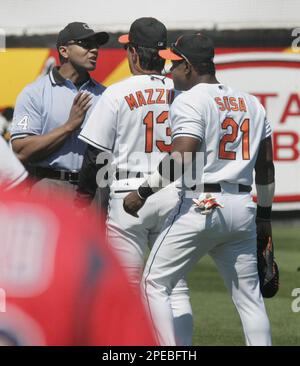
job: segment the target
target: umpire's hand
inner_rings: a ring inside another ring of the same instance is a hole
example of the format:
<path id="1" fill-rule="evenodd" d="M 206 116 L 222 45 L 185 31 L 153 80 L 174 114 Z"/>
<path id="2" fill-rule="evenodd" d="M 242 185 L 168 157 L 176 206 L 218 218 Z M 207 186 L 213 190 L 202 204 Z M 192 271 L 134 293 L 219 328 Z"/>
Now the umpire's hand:
<path id="1" fill-rule="evenodd" d="M 146 200 L 141 199 L 137 193 L 137 191 L 135 191 L 130 193 L 124 198 L 123 205 L 124 210 L 129 214 L 135 217 L 139 217 L 137 213 L 142 207 L 144 205 L 145 201 Z"/>
<path id="2" fill-rule="evenodd" d="M 68 120 L 66 123 L 66 127 L 67 126 L 72 130 L 79 128 L 82 124 L 86 115 L 87 110 L 91 107 L 92 103 L 93 95 L 89 92 L 85 91 L 84 93 L 80 91 L 75 97 L 71 108 Z"/>

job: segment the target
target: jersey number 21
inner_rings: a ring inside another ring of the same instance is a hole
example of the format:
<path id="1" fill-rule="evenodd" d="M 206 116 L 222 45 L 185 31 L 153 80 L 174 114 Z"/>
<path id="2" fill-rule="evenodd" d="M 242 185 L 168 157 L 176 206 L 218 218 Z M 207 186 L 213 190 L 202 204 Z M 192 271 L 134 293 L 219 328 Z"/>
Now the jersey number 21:
<path id="1" fill-rule="evenodd" d="M 244 119 L 241 125 L 235 122 L 234 119 L 228 117 L 223 121 L 221 125 L 222 129 L 227 131 L 230 126 L 231 132 L 227 133 L 221 138 L 219 146 L 219 159 L 230 160 L 236 160 L 236 151 L 230 151 L 226 150 L 226 145 L 229 143 L 234 143 L 238 136 L 239 130 L 242 134 L 242 156 L 243 160 L 250 160 L 249 139 L 249 118 Z"/>

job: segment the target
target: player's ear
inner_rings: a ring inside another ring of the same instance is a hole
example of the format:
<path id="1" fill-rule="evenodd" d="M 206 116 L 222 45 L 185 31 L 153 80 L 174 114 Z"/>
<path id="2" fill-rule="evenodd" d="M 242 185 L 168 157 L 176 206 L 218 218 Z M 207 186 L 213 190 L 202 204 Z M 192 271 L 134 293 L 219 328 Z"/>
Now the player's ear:
<path id="1" fill-rule="evenodd" d="M 67 61 L 69 56 L 68 53 L 68 48 L 65 46 L 59 46 L 58 51 L 60 56 L 60 60 L 64 60 Z"/>
<path id="2" fill-rule="evenodd" d="M 139 60 L 139 57 L 137 53 L 135 48 L 133 47 L 129 47 L 129 51 L 131 55 L 132 60 L 134 64 L 137 64 Z"/>
<path id="3" fill-rule="evenodd" d="M 192 65 L 189 63 L 185 61 L 184 64 L 185 62 L 185 67 L 184 71 L 186 76 L 189 76 L 192 72 Z"/>

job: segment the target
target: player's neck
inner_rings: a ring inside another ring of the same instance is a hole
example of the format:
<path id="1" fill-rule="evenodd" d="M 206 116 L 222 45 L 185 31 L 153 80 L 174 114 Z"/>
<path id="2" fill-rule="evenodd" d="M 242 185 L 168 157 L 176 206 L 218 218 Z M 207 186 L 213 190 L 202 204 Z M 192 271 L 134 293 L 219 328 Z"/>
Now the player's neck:
<path id="1" fill-rule="evenodd" d="M 155 70 L 148 70 L 142 69 L 139 65 L 135 65 L 134 69 L 132 70 L 132 74 L 135 75 L 160 75 L 162 74 Z"/>
<path id="2" fill-rule="evenodd" d="M 199 75 L 191 80 L 191 87 L 192 87 L 196 85 L 201 83 L 212 84 L 219 84 L 219 82 L 216 78 L 215 75 L 211 75 L 207 74 L 205 75 Z"/>
<path id="3" fill-rule="evenodd" d="M 74 68 L 74 66 L 69 63 L 65 63 L 60 66 L 59 71 L 63 78 L 71 80 L 74 84 L 81 84 L 85 82 L 89 77 L 89 76 L 88 72 L 84 69 L 78 69 Z"/>

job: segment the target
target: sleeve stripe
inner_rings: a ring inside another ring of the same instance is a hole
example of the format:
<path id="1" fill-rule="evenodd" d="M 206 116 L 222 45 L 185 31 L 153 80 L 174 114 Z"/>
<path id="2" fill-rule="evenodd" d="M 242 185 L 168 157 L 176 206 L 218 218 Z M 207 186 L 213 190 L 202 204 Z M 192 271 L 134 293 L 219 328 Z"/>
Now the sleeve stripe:
<path id="1" fill-rule="evenodd" d="M 268 124 L 266 131 L 266 135 L 268 138 L 271 134 L 272 136 L 272 129 L 270 125 Z"/>
<path id="2" fill-rule="evenodd" d="M 87 143 L 90 145 L 91 145 L 99 149 L 105 150 L 110 152 L 113 150 L 110 148 L 108 148 L 96 143 L 85 136 L 84 137 L 81 133 L 78 137 L 78 138 Z"/>
<path id="3" fill-rule="evenodd" d="M 28 136 L 32 136 L 37 135 L 39 134 L 31 133 L 15 133 L 11 134 L 10 142 L 11 141 L 13 141 L 15 139 L 24 138 Z"/>

